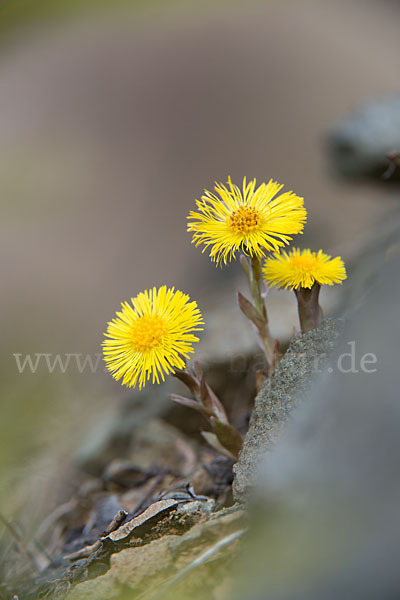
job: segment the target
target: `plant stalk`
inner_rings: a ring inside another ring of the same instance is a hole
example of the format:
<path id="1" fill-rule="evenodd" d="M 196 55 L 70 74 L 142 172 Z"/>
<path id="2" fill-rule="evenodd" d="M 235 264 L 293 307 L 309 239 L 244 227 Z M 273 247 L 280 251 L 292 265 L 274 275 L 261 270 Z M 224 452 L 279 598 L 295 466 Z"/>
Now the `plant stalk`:
<path id="1" fill-rule="evenodd" d="M 282 357 L 279 348 L 278 340 L 274 339 L 270 332 L 267 312 L 264 299 L 262 293 L 262 271 L 260 258 L 253 256 L 248 260 L 245 256 L 242 256 L 241 261 L 242 266 L 248 278 L 249 285 L 251 296 L 258 316 L 252 318 L 248 311 L 244 310 L 242 304 L 239 302 L 241 308 L 244 313 L 252 322 L 255 328 L 259 344 L 265 355 L 268 365 L 268 371 L 270 375 Z"/>
<path id="2" fill-rule="evenodd" d="M 297 299 L 300 324 L 302 333 L 305 333 L 317 327 L 320 323 L 323 317 L 323 313 L 319 303 L 320 283 L 319 285 L 316 281 L 311 288 L 300 288 L 294 291 Z"/>

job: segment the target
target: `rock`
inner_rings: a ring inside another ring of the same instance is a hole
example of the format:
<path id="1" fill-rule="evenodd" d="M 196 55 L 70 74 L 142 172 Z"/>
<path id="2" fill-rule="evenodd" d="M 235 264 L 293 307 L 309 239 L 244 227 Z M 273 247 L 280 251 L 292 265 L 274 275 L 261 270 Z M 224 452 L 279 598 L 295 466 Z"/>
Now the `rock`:
<path id="1" fill-rule="evenodd" d="M 81 445 L 77 449 L 73 459 L 79 469 L 96 476 L 100 476 L 113 459 L 130 458 L 129 453 L 136 438 L 153 419 L 159 417 L 165 409 L 167 395 L 175 389 L 169 380 L 164 384 L 147 388 L 140 393 L 136 391 L 126 398 L 122 405 L 117 407 L 112 407 L 93 423 Z"/>
<path id="2" fill-rule="evenodd" d="M 381 178 L 389 166 L 388 153 L 400 150 L 400 96 L 396 95 L 369 103 L 334 125 L 328 133 L 328 148 L 333 165 L 342 176 L 353 177 L 367 176 Z M 399 168 L 392 175 L 399 175 Z"/>
<path id="3" fill-rule="evenodd" d="M 243 501 L 256 481 L 259 461 L 274 444 L 279 437 L 294 407 L 306 397 L 316 374 L 321 370 L 328 360 L 328 356 L 336 346 L 343 327 L 342 320 L 327 318 L 322 321 L 319 327 L 305 334 L 294 337 L 291 342 L 288 350 L 271 377 L 257 396 L 248 431 L 244 441 L 238 462 L 234 467 L 235 478 L 233 485 L 234 498 L 238 501 Z"/>
<path id="4" fill-rule="evenodd" d="M 215 501 L 212 499 L 208 499 L 206 500 L 197 500 L 180 504 L 176 507 L 176 511 L 178 514 L 189 515 L 194 515 L 198 514 L 209 515 L 215 510 Z"/>
<path id="5" fill-rule="evenodd" d="M 129 521 L 107 536 L 103 541 L 107 541 L 108 539 L 114 544 L 126 544 L 131 536 L 140 536 L 145 528 L 149 529 L 158 518 L 177 506 L 178 501 L 171 499 L 167 500 L 161 500 L 152 504 L 143 512 Z"/>
<path id="6" fill-rule="evenodd" d="M 102 480 L 106 483 L 108 487 L 112 484 L 120 488 L 124 488 L 131 489 L 144 484 L 152 474 L 136 465 L 131 461 L 127 459 L 114 459 L 105 469 L 102 475 Z"/>
<path id="7" fill-rule="evenodd" d="M 232 468 L 234 463 L 229 459 L 221 456 L 217 456 L 210 463 L 203 463 L 196 469 L 191 478 L 191 483 L 197 495 L 201 495 L 210 496 L 216 499 L 218 504 L 225 506 L 231 504 L 233 473 Z"/>
<path id="8" fill-rule="evenodd" d="M 147 593 L 155 589 L 161 584 L 166 583 L 167 578 L 175 576 L 203 553 L 228 535 L 243 529 L 244 513 L 236 507 L 219 512 L 212 518 L 202 523 L 197 524 L 182 536 L 168 535 L 152 542 L 144 547 L 130 548 L 113 555 L 111 559 L 111 573 L 118 582 L 136 590 L 141 589 Z"/>
<path id="9" fill-rule="evenodd" d="M 400 446 L 399 349 L 400 257 L 396 256 L 382 264 L 365 304 L 347 321 L 341 344 L 331 357 L 330 365 L 320 377 L 309 398 L 297 411 L 285 434 L 269 455 L 260 484 L 258 510 L 253 505 L 254 534 L 243 558 L 244 564 L 236 569 L 244 575 L 241 584 L 236 586 L 237 598 L 279 600 L 354 600 L 396 599 L 400 597 L 400 530 L 399 507 L 400 473 L 399 466 Z M 349 360 L 338 362 L 349 350 L 349 340 L 354 344 L 354 364 Z"/>
<path id="10" fill-rule="evenodd" d="M 244 511 L 237 505 L 207 517 L 205 521 L 198 523 L 182 535 L 166 535 L 142 546 L 127 548 L 111 555 L 109 571 L 96 579 L 79 584 L 67 594 L 66 600 L 89 600 L 94 597 L 98 600 L 108 600 L 118 596 L 118 592 L 132 590 L 143 599 L 151 598 L 155 593 L 162 592 L 161 598 L 175 597 L 176 591 L 193 571 L 198 578 L 200 569 L 206 569 L 207 575 L 201 572 L 199 584 L 203 592 L 207 584 L 214 586 L 221 583 L 221 571 L 216 570 L 215 559 L 219 563 L 224 552 L 231 557 L 236 540 L 240 538 L 246 527 Z M 209 552 L 206 557 L 202 558 L 205 552 Z"/>
<path id="11" fill-rule="evenodd" d="M 129 457 L 132 463 L 144 470 L 151 471 L 157 471 L 166 470 L 176 474 L 186 476 L 192 471 L 197 461 L 198 444 L 189 438 L 172 425 L 159 418 L 154 418 L 146 424 L 132 437 L 131 446 L 129 450 Z M 167 407 L 174 404 L 165 396 L 165 405 Z"/>
<path id="12" fill-rule="evenodd" d="M 121 587 L 109 573 L 98 577 L 96 579 L 87 581 L 80 584 L 71 589 L 67 596 L 67 600 L 98 600 L 103 599 L 112 600 L 115 598 L 120 598 Z"/>

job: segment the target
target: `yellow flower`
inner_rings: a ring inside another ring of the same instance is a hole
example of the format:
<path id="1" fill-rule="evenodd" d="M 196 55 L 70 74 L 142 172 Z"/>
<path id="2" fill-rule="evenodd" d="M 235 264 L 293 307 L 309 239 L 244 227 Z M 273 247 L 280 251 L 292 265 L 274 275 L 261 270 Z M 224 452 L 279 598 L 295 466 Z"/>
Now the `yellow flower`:
<path id="1" fill-rule="evenodd" d="M 205 244 L 204 251 L 211 245 L 210 258 L 218 264 L 222 261 L 226 264 L 239 249 L 249 256 L 264 257 L 266 250 L 277 250 L 292 240 L 291 235 L 302 233 L 307 214 L 303 204 L 303 199 L 291 192 L 285 192 L 278 196 L 277 194 L 284 186 L 271 180 L 267 183 L 262 183 L 256 190 L 256 180 L 254 179 L 248 183 L 243 179 L 243 191 L 233 184 L 229 177 L 227 186 L 220 183 L 215 184 L 215 194 L 206 190 L 200 201 L 195 200 L 199 212 L 190 211 L 188 230 L 194 233 L 192 242 L 196 245 Z"/>
<path id="2" fill-rule="evenodd" d="M 264 277 L 267 283 L 270 285 L 288 289 L 311 288 L 315 282 L 324 285 L 332 285 L 336 283 L 340 283 L 347 277 L 344 263 L 340 257 L 333 258 L 320 250 L 318 252 L 312 252 L 308 249 L 302 251 L 298 249 L 292 249 L 290 253 L 282 252 L 282 254 L 266 260 L 263 269 Z"/>
<path id="3" fill-rule="evenodd" d="M 172 373 L 177 369 L 183 369 L 185 365 L 184 359 L 193 351 L 192 343 L 200 340 L 193 335 L 193 331 L 201 331 L 204 323 L 196 302 L 188 302 L 190 297 L 179 291 L 162 286 L 158 290 L 154 288 L 143 292 L 131 300 L 132 304 L 125 302 L 121 304 L 122 310 L 116 313 L 117 317 L 108 323 L 106 339 L 103 343 L 104 359 L 108 369 L 116 380 L 122 379 L 122 384 L 132 388 L 138 383 L 141 390 L 152 375 L 152 383 L 166 380 L 164 374 Z"/>

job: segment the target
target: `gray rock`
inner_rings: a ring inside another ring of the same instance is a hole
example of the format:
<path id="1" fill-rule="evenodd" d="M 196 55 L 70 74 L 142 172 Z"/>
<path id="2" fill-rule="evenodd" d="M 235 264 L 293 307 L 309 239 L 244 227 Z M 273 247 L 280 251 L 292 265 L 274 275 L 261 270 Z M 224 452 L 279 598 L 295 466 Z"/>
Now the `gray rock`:
<path id="1" fill-rule="evenodd" d="M 400 96 L 396 95 L 380 100 L 373 101 L 363 106 L 352 114 L 333 125 L 327 135 L 328 149 L 333 166 L 340 175 L 348 177 L 361 177 L 366 176 L 381 177 L 389 167 L 389 160 L 385 157 L 389 153 L 395 151 L 400 152 Z"/>
<path id="2" fill-rule="evenodd" d="M 97 600 L 108 600 L 116 597 L 118 591 L 127 593 L 124 597 L 154 600 L 197 598 L 210 598 L 210 588 L 214 589 L 220 582 L 222 576 L 226 576 L 226 570 L 218 570 L 224 549 L 229 557 L 236 548 L 235 543 L 247 529 L 247 519 L 243 510 L 237 505 L 208 516 L 205 520 L 198 523 L 181 535 L 170 533 L 143 545 L 124 549 L 111 555 L 109 572 L 95 580 L 81 583 L 72 588 L 67 595 L 67 600 L 77 600 L 93 598 Z M 194 588 L 199 589 L 198 593 L 194 595 Z"/>
<path id="3" fill-rule="evenodd" d="M 257 479 L 259 461 L 274 444 L 279 437 L 294 407 L 308 395 L 315 376 L 326 364 L 329 355 L 338 343 L 338 339 L 343 327 L 342 321 L 337 319 L 325 318 L 319 327 L 305 334 L 294 337 L 291 342 L 288 350 L 273 374 L 257 396 L 248 431 L 244 441 L 238 462 L 234 467 L 235 478 L 233 486 L 234 496 L 237 501 L 243 501 Z"/>
<path id="4" fill-rule="evenodd" d="M 205 500 L 198 500 L 184 503 L 180 504 L 176 507 L 176 511 L 178 514 L 189 515 L 195 515 L 196 513 L 206 515 L 210 515 L 215 509 L 215 500 L 211 498 Z"/>
<path id="5" fill-rule="evenodd" d="M 243 584 L 234 597 L 243 600 L 357 600 L 395 599 L 400 597 L 400 520 L 399 515 L 400 493 L 400 444 L 399 351 L 400 255 L 382 265 L 369 296 L 365 303 L 346 325 L 343 340 L 331 359 L 330 370 L 326 369 L 306 402 L 299 406 L 285 433 L 268 456 L 261 482 L 259 510 L 253 507 L 254 544 L 248 547 L 243 558 Z M 355 360 L 339 361 L 349 350 L 349 341 L 353 343 Z M 375 358 L 372 364 L 365 365 L 362 357 Z"/>
<path id="6" fill-rule="evenodd" d="M 79 584 L 70 590 L 67 596 L 68 600 L 111 600 L 121 598 L 122 587 L 118 583 L 112 576 L 110 572 L 109 572 L 104 575 L 88 581 Z"/>

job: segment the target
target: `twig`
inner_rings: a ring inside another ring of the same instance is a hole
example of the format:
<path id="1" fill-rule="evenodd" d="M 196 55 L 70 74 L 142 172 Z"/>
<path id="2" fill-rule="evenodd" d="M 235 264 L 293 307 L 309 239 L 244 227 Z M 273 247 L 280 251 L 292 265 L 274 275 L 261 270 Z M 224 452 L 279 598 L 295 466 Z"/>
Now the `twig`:
<path id="1" fill-rule="evenodd" d="M 93 544 L 84 547 L 72 553 L 65 555 L 64 558 L 70 561 L 88 557 L 97 551 L 101 546 L 101 538 L 105 537 L 114 531 L 118 529 L 125 520 L 129 513 L 124 510 L 120 510 L 113 518 L 105 530 Z"/>
<path id="2" fill-rule="evenodd" d="M 124 510 L 120 510 L 114 517 L 106 529 L 103 535 L 107 535 L 111 533 L 120 527 L 120 526 L 125 520 L 128 515 L 128 512 Z"/>

